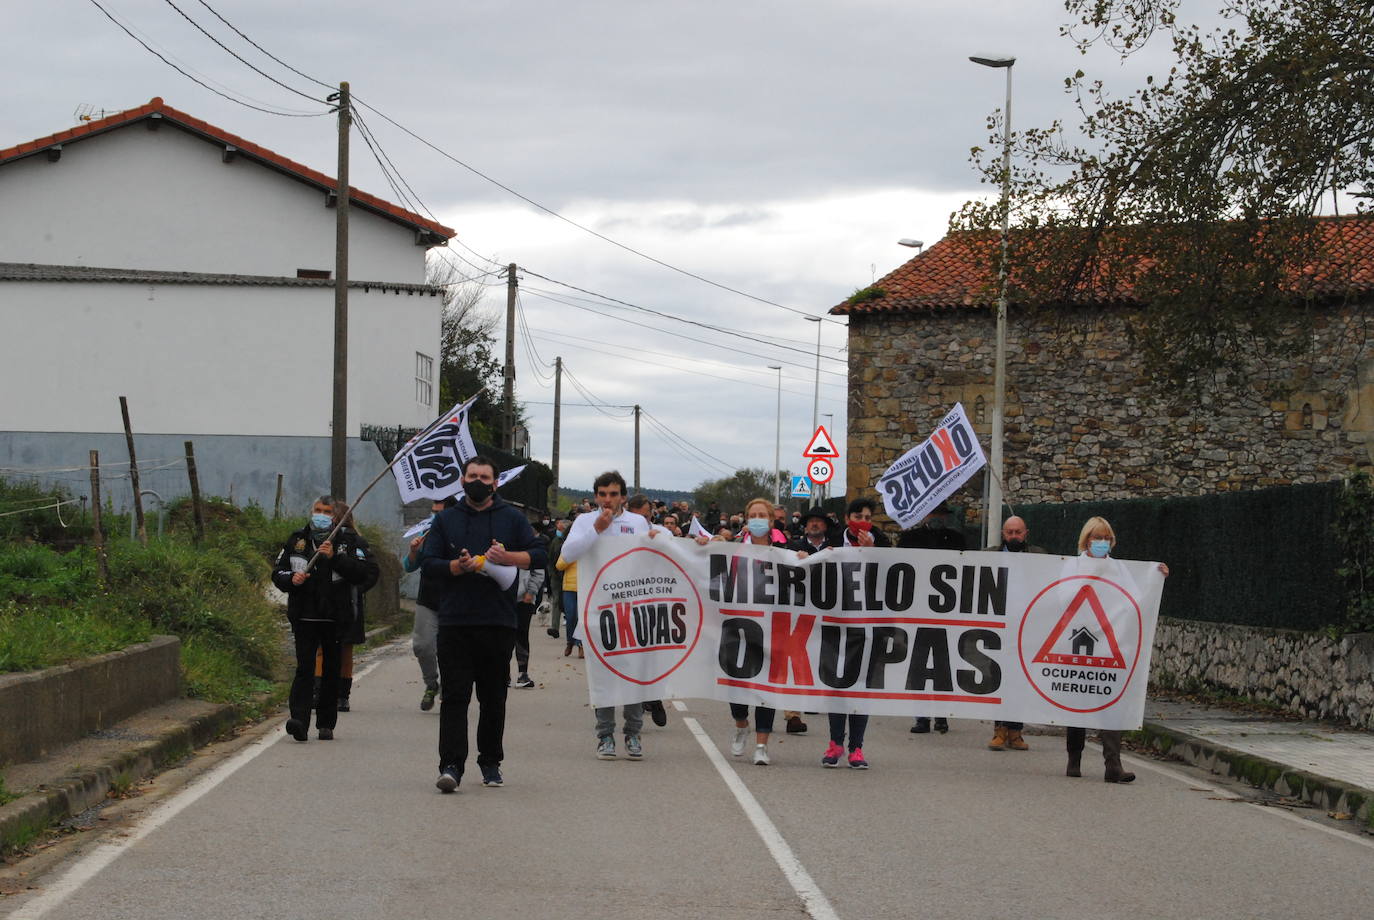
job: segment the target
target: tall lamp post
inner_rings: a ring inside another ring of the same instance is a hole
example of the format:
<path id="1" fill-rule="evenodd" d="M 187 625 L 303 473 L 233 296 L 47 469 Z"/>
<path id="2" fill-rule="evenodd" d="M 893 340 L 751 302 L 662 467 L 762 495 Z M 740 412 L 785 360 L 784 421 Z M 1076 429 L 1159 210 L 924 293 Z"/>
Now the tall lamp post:
<path id="1" fill-rule="evenodd" d="M 819 378 L 821 351 L 821 341 L 822 321 L 821 317 L 806 316 L 806 320 L 817 323 L 817 344 L 816 353 L 815 386 L 813 401 L 813 408 L 812 431 L 816 429 L 818 422 L 819 388 Z"/>
<path id="2" fill-rule="evenodd" d="M 822 415 L 827 419 L 826 428 L 832 439 L 834 439 L 833 428 L 833 413 L 826 413 Z M 822 494 L 827 500 L 829 497 L 829 482 L 821 487 Z"/>
<path id="3" fill-rule="evenodd" d="M 780 473 L 780 439 L 781 417 L 781 365 L 771 366 L 767 368 L 777 370 L 777 414 L 775 444 L 775 495 L 774 500 L 775 504 L 780 504 L 782 499 Z"/>
<path id="4" fill-rule="evenodd" d="M 988 498 L 984 524 L 984 545 L 991 545 L 994 535 L 1000 532 L 1000 519 L 1003 501 L 1004 462 L 1003 457 L 1003 430 L 1006 382 L 1006 325 L 1008 301 L 1008 246 L 1011 179 L 1011 135 L 1012 69 L 1016 59 L 1012 56 L 970 56 L 968 60 L 982 66 L 1005 69 L 1006 75 L 1001 199 L 999 204 L 1002 220 L 1000 245 L 999 284 L 996 323 L 994 398 L 989 469 Z"/>

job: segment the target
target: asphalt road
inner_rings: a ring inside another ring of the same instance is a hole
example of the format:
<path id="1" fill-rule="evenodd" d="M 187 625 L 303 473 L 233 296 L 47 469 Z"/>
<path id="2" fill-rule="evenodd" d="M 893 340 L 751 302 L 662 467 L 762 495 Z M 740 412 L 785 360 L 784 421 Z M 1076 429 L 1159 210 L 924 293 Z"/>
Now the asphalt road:
<path id="1" fill-rule="evenodd" d="M 691 700 L 661 730 L 646 721 L 644 762 L 598 761 L 580 664 L 541 634 L 535 640 L 537 689 L 511 691 L 504 789 L 482 788 L 473 764 L 458 794 L 444 796 L 435 789 L 438 712 L 419 713 L 420 677 L 406 644 L 390 646 L 354 690 L 354 712 L 342 714 L 336 742 L 294 743 L 275 726 L 174 795 L 167 794 L 101 838 L 89 838 L 35 882 L 36 889 L 1 901 L 0 910 L 18 918 L 399 918 L 621 918 L 934 917 L 1368 918 L 1374 910 L 1374 846 L 1367 837 L 1326 830 L 1242 800 L 1196 772 L 1134 760 L 1138 781 L 1129 787 L 1103 784 L 1097 750 L 1086 751 L 1083 779 L 1063 777 L 1062 738 L 1032 735 L 1029 753 L 990 753 L 984 723 L 955 722 L 949 735 L 912 736 L 904 719 L 874 719 L 865 748 L 872 770 L 823 769 L 824 717 L 811 717 L 808 737 L 774 736 L 771 767 L 729 757 L 732 724 L 725 703 Z M 778 833 L 771 849 L 691 730 L 691 718 L 700 725 L 763 815 L 757 823 Z M 808 878 L 820 892 L 802 898 Z"/>

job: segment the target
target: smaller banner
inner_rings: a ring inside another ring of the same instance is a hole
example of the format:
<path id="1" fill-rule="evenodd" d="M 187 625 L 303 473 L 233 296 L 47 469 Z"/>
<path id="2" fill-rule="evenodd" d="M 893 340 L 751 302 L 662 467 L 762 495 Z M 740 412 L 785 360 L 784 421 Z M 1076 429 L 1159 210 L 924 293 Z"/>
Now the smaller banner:
<path id="1" fill-rule="evenodd" d="M 691 522 L 688 535 L 694 538 L 700 536 L 705 536 L 709 538 L 713 535 L 707 531 L 696 516 L 693 516 Z"/>
<path id="2" fill-rule="evenodd" d="M 469 431 L 469 410 L 478 397 L 474 396 L 448 413 L 443 422 L 408 442 L 391 466 L 403 503 L 422 498 L 441 499 L 455 494 L 460 488 L 463 462 L 478 455 Z"/>
<path id="3" fill-rule="evenodd" d="M 520 466 L 506 470 L 499 474 L 496 485 L 499 488 L 519 477 L 527 467 L 527 463 Z"/>
<path id="4" fill-rule="evenodd" d="M 957 405 L 944 417 L 929 438 L 902 455 L 877 482 L 877 489 L 883 499 L 885 510 L 903 529 L 913 527 L 926 517 L 939 503 L 955 491 L 987 463 L 961 403 Z"/>
<path id="5" fill-rule="evenodd" d="M 425 520 L 418 523 L 405 531 L 402 537 L 405 542 L 415 537 L 427 534 L 432 524 L 432 518 L 426 518 Z"/>

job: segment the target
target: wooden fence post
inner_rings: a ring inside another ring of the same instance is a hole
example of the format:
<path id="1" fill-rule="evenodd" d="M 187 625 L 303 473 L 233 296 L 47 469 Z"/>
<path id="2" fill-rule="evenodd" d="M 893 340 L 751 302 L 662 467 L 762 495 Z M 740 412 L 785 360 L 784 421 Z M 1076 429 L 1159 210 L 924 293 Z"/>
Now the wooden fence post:
<path id="1" fill-rule="evenodd" d="M 126 396 L 119 397 L 129 456 L 131 481 L 132 485 L 137 536 L 141 544 L 147 546 L 147 534 L 141 496 L 141 488 L 128 406 Z"/>
<path id="2" fill-rule="evenodd" d="M 197 471 L 192 441 L 185 441 L 184 446 L 193 507 L 193 515 L 195 527 L 195 539 L 198 544 L 203 541 L 205 528 L 204 521 L 204 516 Z"/>
<path id="3" fill-rule="evenodd" d="M 109 570 L 101 518 L 102 509 L 101 504 L 99 470 L 99 452 L 91 449 L 89 456 L 91 491 L 93 536 L 96 550 L 99 574 L 102 587 L 109 588 Z"/>

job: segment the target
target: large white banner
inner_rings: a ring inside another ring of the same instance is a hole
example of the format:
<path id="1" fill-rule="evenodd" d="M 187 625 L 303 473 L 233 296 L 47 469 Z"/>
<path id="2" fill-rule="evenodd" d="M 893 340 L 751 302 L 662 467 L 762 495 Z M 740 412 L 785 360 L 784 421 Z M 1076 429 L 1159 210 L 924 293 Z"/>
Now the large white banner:
<path id="1" fill-rule="evenodd" d="M 915 526 L 944 499 L 955 491 L 986 463 L 985 458 L 961 404 L 957 404 L 942 420 L 928 439 L 903 454 L 880 478 L 876 487 L 883 501 L 886 512 L 904 529 Z"/>
<path id="2" fill-rule="evenodd" d="M 403 449 L 404 453 L 393 463 L 392 468 L 403 503 L 421 498 L 442 499 L 461 491 L 462 463 L 478 454 L 468 428 L 468 413 L 477 396 L 452 408 L 443 421 L 422 435 L 408 441 Z"/>
<path id="3" fill-rule="evenodd" d="M 705 545 L 664 535 L 649 537 L 602 537 L 579 561 L 579 632 L 584 642 L 591 704 L 605 706 L 664 698 L 709 698 L 784 709 L 989 719 L 1121 729 L 1140 726 L 1163 576 L 1155 563 L 1034 554 L 836 547 L 801 559 L 786 549 L 716 542 Z"/>

